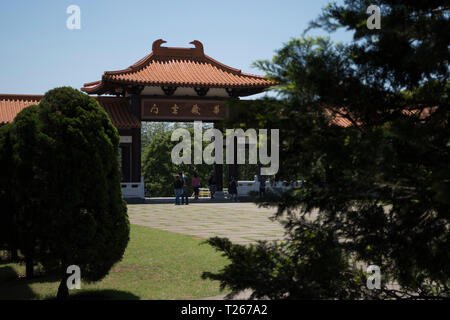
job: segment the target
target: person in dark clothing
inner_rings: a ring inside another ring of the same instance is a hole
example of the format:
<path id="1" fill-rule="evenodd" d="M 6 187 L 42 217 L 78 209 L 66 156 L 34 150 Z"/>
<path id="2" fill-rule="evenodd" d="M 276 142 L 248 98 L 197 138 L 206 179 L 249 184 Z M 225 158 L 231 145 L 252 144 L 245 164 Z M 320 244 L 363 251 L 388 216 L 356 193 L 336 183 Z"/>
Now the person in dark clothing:
<path id="1" fill-rule="evenodd" d="M 231 198 L 232 201 L 233 199 L 234 196 L 234 201 L 238 201 L 238 194 L 237 190 L 238 184 L 233 175 L 231 178 L 231 180 L 229 183 L 228 193 L 230 194 Z"/>
<path id="2" fill-rule="evenodd" d="M 189 204 L 188 195 L 187 184 L 187 180 L 186 176 L 182 173 L 180 173 L 181 179 L 183 184 L 181 196 L 181 202 L 182 206 L 184 204 L 188 205 Z"/>
<path id="3" fill-rule="evenodd" d="M 200 180 L 197 173 L 194 173 L 193 175 L 192 182 L 192 186 L 194 191 L 195 199 L 196 200 L 200 199 L 199 198 Z"/>
<path id="4" fill-rule="evenodd" d="M 214 171 L 212 171 L 208 179 L 209 188 L 211 196 L 211 199 L 214 199 L 214 195 L 216 191 L 216 181 Z"/>
<path id="5" fill-rule="evenodd" d="M 259 196 L 261 200 L 265 195 L 266 185 L 266 180 L 265 176 L 261 175 L 259 177 Z"/>
<path id="6" fill-rule="evenodd" d="M 175 201 L 175 205 L 179 205 L 180 203 L 180 197 L 182 193 L 183 189 L 183 183 L 180 177 L 180 176 L 177 175 L 174 183 Z"/>

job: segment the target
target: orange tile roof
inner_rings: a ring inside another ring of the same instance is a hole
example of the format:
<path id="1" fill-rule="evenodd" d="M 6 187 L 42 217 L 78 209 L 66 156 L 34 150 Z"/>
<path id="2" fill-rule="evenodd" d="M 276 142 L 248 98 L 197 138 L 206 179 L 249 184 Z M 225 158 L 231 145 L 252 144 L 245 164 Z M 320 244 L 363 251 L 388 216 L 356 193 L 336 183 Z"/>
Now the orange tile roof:
<path id="1" fill-rule="evenodd" d="M 277 84 L 275 82 L 260 76 L 244 73 L 237 69 L 232 68 L 221 63 L 204 54 L 203 45 L 198 41 L 191 42 L 196 48 L 184 48 L 162 47 L 160 45 L 166 41 L 160 39 L 153 43 L 153 52 L 135 64 L 126 69 L 117 71 L 108 71 L 103 74 L 102 80 L 85 84 L 82 90 L 90 94 L 95 93 L 101 94 L 106 92 L 107 83 L 156 86 L 212 87 L 229 88 L 259 88 L 261 93 L 264 89 Z"/>
<path id="2" fill-rule="evenodd" d="M 119 128 L 141 128 L 141 121 L 137 117 L 132 114 L 128 112 L 128 106 L 129 104 L 128 99 L 124 98 L 110 97 L 94 97 L 99 103 L 103 107 L 110 117 L 114 125 Z"/>
<path id="3" fill-rule="evenodd" d="M 6 123 L 12 122 L 17 114 L 26 107 L 39 104 L 40 100 L 42 99 L 42 95 L 0 95 L 0 125 Z"/>
<path id="4" fill-rule="evenodd" d="M 431 114 L 435 112 L 438 108 L 437 106 L 431 107 L 427 107 L 421 108 L 423 107 L 417 106 L 419 107 L 406 109 L 402 111 L 403 114 L 409 116 L 416 116 L 421 120 L 427 119 Z"/>
<path id="5" fill-rule="evenodd" d="M 327 107 L 325 110 L 326 115 L 330 116 L 332 118 L 330 124 L 336 125 L 342 127 L 350 127 L 354 125 L 361 126 L 362 123 L 342 108 L 333 108 Z M 414 116 L 421 120 L 424 120 L 431 116 L 432 113 L 436 111 L 438 107 L 423 107 L 425 108 L 420 107 L 408 107 L 402 110 L 401 109 L 401 113 L 406 116 Z"/>
<path id="6" fill-rule="evenodd" d="M 353 123 L 350 119 L 354 120 L 356 124 L 359 125 L 361 123 L 355 120 L 351 116 L 349 120 L 349 116 L 347 112 L 341 108 L 335 109 L 337 108 L 333 108 L 327 107 L 329 108 L 325 108 L 325 113 L 326 115 L 331 117 L 332 118 L 330 122 L 330 124 L 336 125 L 342 127 L 349 127 L 353 125 Z"/>
<path id="7" fill-rule="evenodd" d="M 114 125 L 119 128 L 141 128 L 141 123 L 138 118 L 128 112 L 128 102 L 126 98 L 106 97 L 94 97 L 109 115 Z M 22 110 L 30 105 L 39 104 L 39 103 L 43 96 L 41 95 L 0 95 L 0 125 L 7 123 L 12 122 L 17 114 Z"/>

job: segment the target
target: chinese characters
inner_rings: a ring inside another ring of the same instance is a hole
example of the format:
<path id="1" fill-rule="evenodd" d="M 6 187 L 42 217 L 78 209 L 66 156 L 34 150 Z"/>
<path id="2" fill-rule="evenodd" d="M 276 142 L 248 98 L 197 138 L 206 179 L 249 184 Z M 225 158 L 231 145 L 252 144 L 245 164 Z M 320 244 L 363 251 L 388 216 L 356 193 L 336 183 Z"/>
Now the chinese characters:
<path id="1" fill-rule="evenodd" d="M 165 99 L 151 98 L 145 99 L 145 98 L 141 100 L 142 106 L 142 120 L 152 120 L 157 119 L 170 121 L 172 119 L 179 121 L 180 120 L 221 120 L 227 116 L 227 109 L 223 101 L 215 100 L 207 100 L 203 101 L 187 99 Z"/>

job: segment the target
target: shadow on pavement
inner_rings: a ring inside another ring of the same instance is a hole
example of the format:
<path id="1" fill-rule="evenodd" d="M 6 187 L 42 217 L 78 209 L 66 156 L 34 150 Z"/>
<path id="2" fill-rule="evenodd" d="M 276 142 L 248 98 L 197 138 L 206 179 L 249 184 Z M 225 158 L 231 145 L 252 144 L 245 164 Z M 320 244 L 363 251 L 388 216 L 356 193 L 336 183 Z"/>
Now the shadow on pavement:
<path id="1" fill-rule="evenodd" d="M 35 292 L 31 289 L 29 285 L 30 281 L 24 278 L 19 278 L 15 270 L 9 266 L 0 267 L 0 300 L 19 300 L 32 299 L 36 297 Z"/>

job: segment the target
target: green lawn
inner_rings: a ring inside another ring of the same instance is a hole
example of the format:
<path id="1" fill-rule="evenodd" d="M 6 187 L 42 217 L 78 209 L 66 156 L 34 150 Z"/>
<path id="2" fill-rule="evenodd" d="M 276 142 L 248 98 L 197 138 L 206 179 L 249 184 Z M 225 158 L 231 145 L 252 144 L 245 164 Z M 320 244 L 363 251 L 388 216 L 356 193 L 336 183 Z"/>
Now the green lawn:
<path id="1" fill-rule="evenodd" d="M 227 260 L 221 256 L 210 246 L 202 243 L 203 239 L 140 226 L 132 225 L 130 241 L 122 261 L 115 265 L 110 272 L 102 281 L 92 284 L 82 283 L 82 290 L 70 290 L 71 298 L 112 299 L 193 299 L 218 295 L 228 293 L 219 291 L 219 283 L 200 279 L 203 271 L 217 272 L 227 264 Z M 2 263 L 0 267 L 0 299 L 50 299 L 55 297 L 59 283 L 58 279 L 52 276 L 42 276 L 32 280 L 27 280 L 23 278 L 25 270 L 24 265 Z"/>

